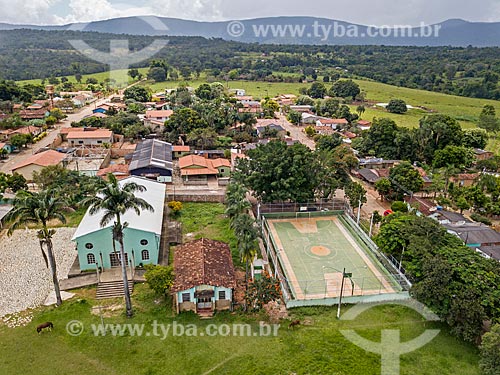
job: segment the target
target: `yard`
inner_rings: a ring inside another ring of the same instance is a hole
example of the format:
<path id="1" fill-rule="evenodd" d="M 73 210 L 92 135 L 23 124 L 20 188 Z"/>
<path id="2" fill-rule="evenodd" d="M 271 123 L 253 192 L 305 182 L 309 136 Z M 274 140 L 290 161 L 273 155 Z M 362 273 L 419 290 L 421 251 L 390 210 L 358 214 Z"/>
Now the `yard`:
<path id="1" fill-rule="evenodd" d="M 0 373 L 12 375 L 35 373 L 41 375 L 92 374 L 101 375 L 128 374 L 135 375 L 264 374 L 282 375 L 301 374 L 351 374 L 380 375 L 380 356 L 367 353 L 345 339 L 339 329 L 354 329 L 369 340 L 379 341 L 381 329 L 401 329 L 401 341 L 407 341 L 420 335 L 426 328 L 441 328 L 439 336 L 427 346 L 401 358 L 401 374 L 478 375 L 478 353 L 474 347 L 461 342 L 449 334 L 444 324 L 424 322 L 417 313 L 400 306 L 385 306 L 369 310 L 354 321 L 340 321 L 335 318 L 336 308 L 304 308 L 292 310 L 290 318 L 300 320 L 302 325 L 294 329 L 288 329 L 289 320 L 283 322 L 276 337 L 222 335 L 175 336 L 173 330 L 164 336 L 161 330 L 153 330 L 154 321 L 166 327 L 178 324 L 195 326 L 198 333 L 204 333 L 210 325 L 235 324 L 250 324 L 253 333 L 258 332 L 260 322 L 268 319 L 262 314 L 245 314 L 240 311 L 220 313 L 210 320 L 201 320 L 194 314 L 174 315 L 171 299 L 154 295 L 147 285 L 137 284 L 132 297 L 136 315 L 130 320 L 126 320 L 121 299 L 95 301 L 95 288 L 79 289 L 72 300 L 65 302 L 60 308 L 42 307 L 28 313 L 33 319 L 26 327 L 10 328 L 0 320 Z M 230 242 L 235 257 L 235 236 L 229 228 L 223 204 L 189 203 L 184 205 L 180 219 L 186 239 L 205 237 Z M 127 331 L 114 337 L 109 329 L 106 335 L 95 335 L 91 325 L 98 325 L 101 321 L 98 307 L 101 303 L 104 324 L 117 324 L 128 323 L 144 325 L 143 335 Z M 80 336 L 72 336 L 66 332 L 67 323 L 76 320 L 82 322 L 84 330 Z M 46 321 L 54 322 L 54 331 L 37 334 L 35 327 Z"/>
<path id="2" fill-rule="evenodd" d="M 237 252 L 236 245 L 237 240 L 232 230 L 229 226 L 229 219 L 225 215 L 225 207 L 223 204 L 211 203 L 183 203 L 183 208 L 178 219 L 182 224 L 184 241 L 188 241 L 198 239 L 203 237 L 228 243 L 231 249 L 233 257 L 233 261 L 236 266 L 240 265 L 239 257 Z"/>
<path id="3" fill-rule="evenodd" d="M 439 328 L 443 330 L 436 339 L 423 348 L 401 357 L 401 374 L 477 375 L 477 349 L 460 342 L 448 334 L 444 325 L 424 323 L 419 316 L 403 307 L 391 306 L 376 308 L 362 314 L 357 321 L 338 321 L 335 317 L 336 308 L 306 308 L 293 310 L 291 318 L 301 320 L 302 325 L 294 329 L 288 329 L 288 321 L 283 322 L 277 337 L 247 337 L 221 336 L 175 337 L 171 334 L 164 339 L 151 334 L 139 336 L 128 333 L 118 337 L 93 335 L 91 324 L 99 325 L 100 317 L 91 314 L 91 308 L 99 303 L 92 298 L 93 289 L 77 290 L 77 297 L 58 308 L 42 308 L 35 311 L 33 322 L 27 326 L 13 329 L 0 324 L 0 373 L 12 375 L 35 373 L 40 375 L 93 374 L 111 375 L 118 374 L 148 375 L 255 374 L 289 375 L 294 374 L 351 374 L 380 375 L 380 356 L 367 353 L 347 341 L 338 330 L 352 328 L 371 341 L 379 341 L 381 329 L 401 329 L 401 341 L 407 341 L 418 336 L 427 328 Z M 136 316 L 128 321 L 121 310 L 111 314 L 105 313 L 104 324 L 133 323 L 145 325 L 145 332 L 152 332 L 151 323 L 156 320 L 160 324 L 194 324 L 201 333 L 211 324 L 248 323 L 256 330 L 263 316 L 238 313 L 220 313 L 210 320 L 201 320 L 193 314 L 186 314 L 175 317 L 171 309 L 172 304 L 152 294 L 147 285 L 138 285 L 135 290 L 133 300 Z M 80 320 L 85 328 L 81 336 L 71 337 L 64 328 L 72 320 Z M 36 333 L 35 326 L 46 321 L 54 322 L 53 332 Z M 120 300 L 107 300 L 107 304 L 116 304 Z"/>

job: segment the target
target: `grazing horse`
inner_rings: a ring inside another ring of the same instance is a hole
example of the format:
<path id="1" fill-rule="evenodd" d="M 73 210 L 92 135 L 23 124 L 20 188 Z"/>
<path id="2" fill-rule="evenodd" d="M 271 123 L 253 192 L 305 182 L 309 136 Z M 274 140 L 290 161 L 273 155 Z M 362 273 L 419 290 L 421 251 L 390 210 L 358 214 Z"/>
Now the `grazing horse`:
<path id="1" fill-rule="evenodd" d="M 289 328 L 294 328 L 295 326 L 299 326 L 301 324 L 300 321 L 301 320 L 297 320 L 293 321 L 290 323 L 288 328 L 291 329 Z"/>
<path id="2" fill-rule="evenodd" d="M 51 322 L 45 322 L 47 323 L 40 324 L 36 329 L 39 334 L 40 334 L 42 330 L 48 328 L 50 330 L 54 329 L 53 328 L 53 323 Z"/>

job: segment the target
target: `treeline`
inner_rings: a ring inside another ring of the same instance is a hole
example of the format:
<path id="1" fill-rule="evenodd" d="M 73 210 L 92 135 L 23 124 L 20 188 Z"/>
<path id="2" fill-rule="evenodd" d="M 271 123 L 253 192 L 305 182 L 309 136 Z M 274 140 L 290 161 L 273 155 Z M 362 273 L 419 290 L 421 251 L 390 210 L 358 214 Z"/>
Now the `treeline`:
<path id="1" fill-rule="evenodd" d="M 400 259 L 413 283 L 411 294 L 439 315 L 442 320 L 449 324 L 453 333 L 467 341 L 479 343 L 484 327 L 500 321 L 500 292 L 498 288 L 500 281 L 500 263 L 492 259 L 486 259 L 471 249 L 463 245 L 460 239 L 448 233 L 445 228 L 433 219 L 405 213 L 397 213 L 386 217 L 375 240 L 383 252 Z"/>
<path id="2" fill-rule="evenodd" d="M 500 69 L 500 48 L 403 47 L 369 46 L 298 46 L 249 44 L 198 37 L 168 37 L 169 43 L 155 58 L 161 59 L 181 73 L 183 79 L 199 76 L 203 72 L 216 78 L 276 81 L 289 81 L 307 79 L 335 80 L 340 76 L 359 76 L 394 85 L 472 97 L 492 99 L 500 99 L 499 77 Z M 117 35 L 91 32 L 18 30 L 0 32 L 0 78 L 14 80 L 56 77 L 77 74 L 88 74 L 106 71 L 107 66 L 89 59 L 75 51 L 68 40 L 84 40 L 91 46 L 102 51 L 109 50 L 110 40 L 116 39 Z M 148 46 L 157 38 L 145 36 L 119 36 L 128 39 L 131 51 L 138 51 Z M 151 61 L 145 61 L 135 67 L 147 67 Z"/>

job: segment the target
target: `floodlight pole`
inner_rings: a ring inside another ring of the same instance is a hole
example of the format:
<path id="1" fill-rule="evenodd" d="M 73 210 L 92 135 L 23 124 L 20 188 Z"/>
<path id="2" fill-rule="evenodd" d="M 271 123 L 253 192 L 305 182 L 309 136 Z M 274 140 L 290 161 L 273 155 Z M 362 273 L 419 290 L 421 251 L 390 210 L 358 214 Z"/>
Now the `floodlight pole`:
<path id="1" fill-rule="evenodd" d="M 344 283 L 346 272 L 345 274 L 346 269 L 344 267 L 342 274 L 342 278 L 340 294 L 338 306 L 337 315 L 337 319 L 340 319 L 341 307 L 343 293 Z"/>

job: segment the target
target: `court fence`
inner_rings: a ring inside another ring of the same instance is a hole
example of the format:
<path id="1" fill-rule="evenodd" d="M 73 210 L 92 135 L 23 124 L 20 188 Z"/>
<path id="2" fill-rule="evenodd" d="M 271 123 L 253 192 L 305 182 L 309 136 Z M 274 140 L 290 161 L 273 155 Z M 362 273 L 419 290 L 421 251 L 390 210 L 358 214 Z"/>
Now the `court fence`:
<path id="1" fill-rule="evenodd" d="M 386 274 L 376 278 L 377 282 L 373 283 L 373 277 L 369 282 L 363 278 L 353 277 L 345 280 L 342 299 L 347 303 L 356 303 L 370 301 L 392 301 L 410 298 L 408 292 L 412 285 L 396 264 L 379 251 L 378 247 L 371 239 L 356 223 L 350 214 L 351 210 L 347 201 L 340 200 L 325 202 L 315 202 L 299 204 L 288 203 L 259 205 L 256 210 L 261 229 L 264 255 L 271 267 L 271 272 L 279 281 L 285 303 L 289 307 L 324 305 L 328 306 L 338 304 L 341 287 L 338 282 L 329 281 L 324 278 L 315 280 L 297 280 L 302 290 L 299 297 L 290 283 L 281 253 L 282 249 L 277 246 L 269 224 L 268 220 L 308 218 L 319 217 L 336 216 L 357 242 L 365 253 Z M 394 292 L 387 292 L 386 286 L 390 286 Z"/>

